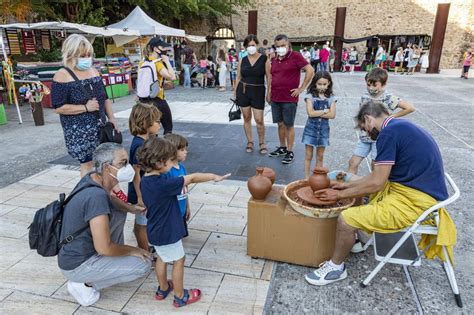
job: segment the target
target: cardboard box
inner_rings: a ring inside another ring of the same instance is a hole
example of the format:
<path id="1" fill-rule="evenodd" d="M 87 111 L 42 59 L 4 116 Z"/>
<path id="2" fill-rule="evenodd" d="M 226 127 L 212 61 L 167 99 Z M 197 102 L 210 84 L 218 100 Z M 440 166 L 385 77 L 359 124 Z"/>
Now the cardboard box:
<path id="1" fill-rule="evenodd" d="M 247 254 L 252 257 L 262 258 L 302 265 L 315 267 L 332 256 L 335 242 L 337 218 L 321 219 L 304 216 L 295 211 L 290 207 L 282 193 L 284 189 L 274 187 L 267 197 L 265 201 L 256 201 L 251 198 L 248 203 Z"/>

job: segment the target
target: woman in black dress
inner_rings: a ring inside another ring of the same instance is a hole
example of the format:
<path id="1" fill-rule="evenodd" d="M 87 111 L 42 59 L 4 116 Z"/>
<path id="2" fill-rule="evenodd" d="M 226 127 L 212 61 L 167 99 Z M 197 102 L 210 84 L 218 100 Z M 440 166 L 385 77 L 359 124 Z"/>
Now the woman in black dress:
<path id="1" fill-rule="evenodd" d="M 268 152 L 265 141 L 264 111 L 265 103 L 265 77 L 270 78 L 270 65 L 267 61 L 267 56 L 259 53 L 256 48 L 259 42 L 255 35 L 248 35 L 245 39 L 243 44 L 249 54 L 239 61 L 237 70 L 236 87 L 234 94 L 238 104 L 241 108 L 244 119 L 244 129 L 247 139 L 246 151 L 249 153 L 253 152 L 254 144 L 251 121 L 253 112 L 254 120 L 257 126 L 257 130 L 259 141 L 259 150 L 260 154 L 265 154 Z"/>

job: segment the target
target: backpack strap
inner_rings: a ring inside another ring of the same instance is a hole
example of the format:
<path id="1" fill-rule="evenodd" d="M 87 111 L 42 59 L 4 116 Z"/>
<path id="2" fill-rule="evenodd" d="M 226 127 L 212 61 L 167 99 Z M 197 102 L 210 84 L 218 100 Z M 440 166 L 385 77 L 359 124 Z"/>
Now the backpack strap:
<path id="1" fill-rule="evenodd" d="M 79 229 L 67 236 L 66 238 L 59 242 L 59 246 L 62 246 L 71 242 L 79 235 L 90 227 L 88 223 L 86 226 Z M 73 190 L 69 196 L 66 199 L 62 199 L 64 200 L 62 204 L 63 210 L 64 212 L 64 208 L 66 205 L 72 198 L 74 196 L 78 193 L 86 189 L 91 187 L 95 187 L 95 185 L 87 185 L 75 190 Z M 61 194 L 60 199 L 63 198 L 63 194 Z"/>

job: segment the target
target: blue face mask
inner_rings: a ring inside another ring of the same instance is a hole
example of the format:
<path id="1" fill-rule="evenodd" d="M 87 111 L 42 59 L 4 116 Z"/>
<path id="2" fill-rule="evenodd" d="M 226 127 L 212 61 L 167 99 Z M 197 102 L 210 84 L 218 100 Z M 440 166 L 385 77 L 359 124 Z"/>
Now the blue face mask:
<path id="1" fill-rule="evenodd" d="M 92 64 L 92 59 L 91 57 L 88 57 L 84 58 L 78 58 L 76 67 L 80 70 L 86 70 L 90 68 L 91 68 Z"/>

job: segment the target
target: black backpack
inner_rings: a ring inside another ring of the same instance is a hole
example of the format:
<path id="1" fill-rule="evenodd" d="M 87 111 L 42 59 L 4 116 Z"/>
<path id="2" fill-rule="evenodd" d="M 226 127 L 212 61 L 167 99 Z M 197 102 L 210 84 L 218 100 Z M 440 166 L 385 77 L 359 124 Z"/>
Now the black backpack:
<path id="1" fill-rule="evenodd" d="M 94 186 L 92 185 L 87 185 L 85 186 L 73 191 L 67 198 L 64 193 L 59 194 L 59 199 L 38 210 L 35 215 L 33 221 L 29 227 L 29 241 L 30 249 L 36 249 L 39 255 L 46 257 L 56 256 L 62 246 L 73 241 L 77 236 L 90 227 L 88 225 L 69 235 L 65 239 L 61 240 L 60 239 L 63 215 L 65 206 L 75 194 L 85 189 Z"/>

